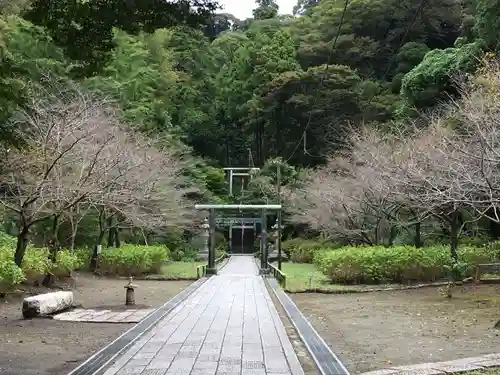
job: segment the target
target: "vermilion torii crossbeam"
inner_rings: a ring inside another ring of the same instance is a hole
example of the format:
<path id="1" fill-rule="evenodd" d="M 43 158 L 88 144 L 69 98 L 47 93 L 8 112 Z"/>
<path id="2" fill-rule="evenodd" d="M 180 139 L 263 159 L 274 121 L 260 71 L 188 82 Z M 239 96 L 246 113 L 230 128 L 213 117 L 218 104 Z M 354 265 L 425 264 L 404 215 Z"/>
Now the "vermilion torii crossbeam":
<path id="1" fill-rule="evenodd" d="M 267 211 L 279 211 L 283 208 L 281 204 L 254 205 L 234 204 L 198 204 L 194 206 L 196 210 L 209 210 L 209 223 L 210 241 L 208 261 L 207 274 L 217 274 L 217 270 L 215 264 L 215 214 L 215 210 L 236 210 L 245 211 L 260 210 L 262 218 L 261 227 L 262 225 L 261 234 L 261 241 L 260 245 L 261 255 L 261 265 L 260 270 L 261 274 L 269 274 L 267 247 Z M 280 227 L 282 223 L 278 223 L 278 227 Z"/>

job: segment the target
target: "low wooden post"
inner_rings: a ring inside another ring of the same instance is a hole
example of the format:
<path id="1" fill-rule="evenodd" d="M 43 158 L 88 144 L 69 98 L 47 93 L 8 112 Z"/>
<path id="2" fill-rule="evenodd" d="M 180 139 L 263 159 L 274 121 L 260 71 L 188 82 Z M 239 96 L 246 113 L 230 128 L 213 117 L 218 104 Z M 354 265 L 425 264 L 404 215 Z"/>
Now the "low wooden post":
<path id="1" fill-rule="evenodd" d="M 480 265 L 476 265 L 476 267 L 474 281 L 476 284 L 480 282 L 481 271 L 480 270 Z"/>

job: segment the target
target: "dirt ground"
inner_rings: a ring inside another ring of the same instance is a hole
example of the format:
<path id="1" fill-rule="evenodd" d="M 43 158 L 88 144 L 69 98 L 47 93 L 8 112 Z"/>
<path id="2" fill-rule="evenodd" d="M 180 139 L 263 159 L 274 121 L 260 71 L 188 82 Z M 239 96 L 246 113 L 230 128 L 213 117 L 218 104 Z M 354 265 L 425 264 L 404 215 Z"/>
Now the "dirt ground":
<path id="1" fill-rule="evenodd" d="M 0 300 L 0 375 L 65 375 L 81 362 L 130 328 L 132 324 L 66 322 L 40 318 L 25 321 L 21 314 L 22 295 L 15 295 Z M 125 295 L 124 286 L 128 281 L 100 278 L 85 274 L 76 274 L 72 284 L 58 284 L 63 289 L 72 289 L 75 294 L 75 300 L 85 308 L 112 307 L 123 308 Z M 136 290 L 136 304 L 142 307 L 158 307 L 188 286 L 192 282 L 178 281 L 137 281 L 133 283 L 139 286 Z M 49 291 L 41 288 L 32 288 L 27 292 L 36 294 Z"/>
<path id="2" fill-rule="evenodd" d="M 291 294 L 293 299 L 301 310 L 332 349 L 343 361 L 350 372 L 354 374 L 392 366 L 451 360 L 500 352 L 500 331 L 492 328 L 500 318 L 500 285 L 483 285 L 455 287 L 453 299 L 446 299 L 437 288 L 427 288 L 402 291 L 335 295 L 329 294 Z"/>

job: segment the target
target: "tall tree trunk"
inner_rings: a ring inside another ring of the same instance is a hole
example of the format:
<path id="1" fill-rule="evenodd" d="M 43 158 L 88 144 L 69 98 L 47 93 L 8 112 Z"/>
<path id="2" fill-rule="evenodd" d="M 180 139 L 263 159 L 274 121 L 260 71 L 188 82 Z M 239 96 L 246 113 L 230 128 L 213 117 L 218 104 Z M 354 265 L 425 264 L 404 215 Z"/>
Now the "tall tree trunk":
<path id="1" fill-rule="evenodd" d="M 115 242 L 114 244 L 116 248 L 120 248 L 121 244 L 120 233 L 120 229 L 116 227 L 113 229 L 115 229 L 114 242 Z"/>
<path id="2" fill-rule="evenodd" d="M 381 219 L 377 219 L 374 231 L 374 245 L 379 245 L 380 241 L 380 233 Z"/>
<path id="3" fill-rule="evenodd" d="M 59 227 L 60 217 L 61 216 L 57 215 L 53 217 L 51 232 L 49 243 L 50 255 L 50 260 L 54 263 L 56 262 L 58 245 L 58 231 Z"/>
<path id="4" fill-rule="evenodd" d="M 459 233 L 460 227 L 459 213 L 460 212 L 456 211 L 452 213 L 450 223 L 450 244 L 451 256 L 454 261 L 458 261 L 458 253 L 457 255 Z"/>
<path id="5" fill-rule="evenodd" d="M 59 222 L 60 216 L 56 214 L 53 218 L 51 231 L 49 243 L 49 260 L 54 267 L 57 260 L 58 242 L 58 236 Z M 49 287 L 53 285 L 55 278 L 53 274 L 49 271 L 46 275 L 42 283 L 45 287 Z"/>
<path id="6" fill-rule="evenodd" d="M 71 232 L 70 247 L 70 251 L 73 252 L 75 248 L 76 238 L 78 231 L 79 225 L 81 221 L 83 218 L 83 216 L 80 216 L 80 206 L 76 204 L 76 207 L 72 207 L 70 210 L 70 215 L 68 215 L 69 220 L 71 225 Z M 74 213 L 76 212 L 76 218 L 74 214 Z"/>
<path id="7" fill-rule="evenodd" d="M 20 267 L 22 263 L 25 253 L 27 247 L 29 242 L 29 227 L 24 225 L 19 229 L 19 233 L 17 237 L 16 249 L 14 257 L 15 264 Z"/>
<path id="8" fill-rule="evenodd" d="M 490 233 L 491 238 L 496 240 L 500 238 L 500 223 L 498 223 L 492 220 L 488 220 L 489 233 Z M 487 213 L 488 216 L 495 218 L 495 211 L 491 208 Z"/>
<path id="9" fill-rule="evenodd" d="M 72 230 L 70 244 L 70 251 L 73 252 L 75 248 L 76 237 L 79 223 L 78 222 L 74 224 L 74 227 L 72 224 Z"/>
<path id="10" fill-rule="evenodd" d="M 421 248 L 423 245 L 421 237 L 421 223 L 419 222 L 418 221 L 415 225 L 415 231 L 414 242 L 414 246 L 417 248 Z"/>
<path id="11" fill-rule="evenodd" d="M 115 244 L 115 228 L 109 228 L 108 231 L 108 239 L 106 247 L 111 248 L 109 247 L 113 247 Z"/>
<path id="12" fill-rule="evenodd" d="M 145 246 L 148 246 L 148 241 L 147 236 L 143 229 L 141 227 L 141 231 L 143 238 Z"/>
<path id="13" fill-rule="evenodd" d="M 107 220 L 106 219 L 106 213 L 104 208 L 100 208 L 99 213 L 99 237 L 97 242 L 94 246 L 91 259 L 90 262 L 89 268 L 92 272 L 96 270 L 97 269 L 98 253 L 99 246 L 101 246 L 105 235 L 106 235 L 107 229 L 108 229 L 106 225 Z"/>
<path id="14" fill-rule="evenodd" d="M 107 243 L 107 247 L 110 248 L 114 246 L 115 240 L 115 229 L 117 229 L 113 227 L 113 218 L 111 217 L 110 216 L 107 220 L 108 236 Z"/>
<path id="15" fill-rule="evenodd" d="M 101 227 L 98 240 L 96 244 L 94 246 L 92 255 L 89 268 L 92 272 L 96 270 L 97 269 L 97 265 L 99 250 L 98 250 L 102 243 L 107 231 L 107 227 Z"/>
<path id="16" fill-rule="evenodd" d="M 390 228 L 389 238 L 388 245 L 389 247 L 393 246 L 394 242 L 395 238 L 396 239 L 398 232 L 398 228 L 394 225 L 393 224 Z"/>

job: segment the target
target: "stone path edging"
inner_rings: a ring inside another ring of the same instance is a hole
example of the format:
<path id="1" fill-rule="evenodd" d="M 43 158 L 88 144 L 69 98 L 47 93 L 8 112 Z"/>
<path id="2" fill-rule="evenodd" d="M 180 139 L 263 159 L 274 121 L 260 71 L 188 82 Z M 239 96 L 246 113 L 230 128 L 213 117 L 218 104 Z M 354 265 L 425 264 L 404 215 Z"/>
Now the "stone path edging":
<path id="1" fill-rule="evenodd" d="M 296 294 L 316 293 L 321 294 L 350 294 L 369 293 L 376 292 L 395 291 L 399 291 L 417 289 L 435 287 L 440 287 L 448 285 L 449 282 L 441 282 L 420 284 L 414 285 L 400 286 L 380 288 L 351 289 L 340 289 L 334 290 L 318 288 L 308 289 L 298 291 L 294 291 L 285 289 L 285 293 Z"/>
<path id="2" fill-rule="evenodd" d="M 298 308 L 292 300 L 283 290 L 279 288 L 277 281 L 271 277 L 267 278 L 263 277 L 265 281 L 270 287 L 277 298 L 298 334 L 301 340 L 306 347 L 322 375 L 351 375 L 347 369 L 307 319 Z"/>
<path id="3" fill-rule="evenodd" d="M 500 353 L 495 353 L 482 356 L 466 358 L 456 360 L 432 363 L 426 363 L 414 365 L 391 367 L 363 373 L 360 375 L 435 375 L 455 373 L 465 372 L 490 368 L 500 367 Z"/>

